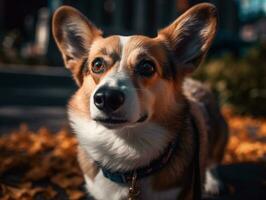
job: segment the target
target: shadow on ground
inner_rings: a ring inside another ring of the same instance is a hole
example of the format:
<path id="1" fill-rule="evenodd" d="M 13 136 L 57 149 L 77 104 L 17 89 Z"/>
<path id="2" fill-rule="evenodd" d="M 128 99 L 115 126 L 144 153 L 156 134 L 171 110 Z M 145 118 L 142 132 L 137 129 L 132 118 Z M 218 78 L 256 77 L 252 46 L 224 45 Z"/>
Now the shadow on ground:
<path id="1" fill-rule="evenodd" d="M 258 200 L 266 200 L 266 163 L 239 163 L 237 164 L 224 165 L 218 167 L 218 173 L 225 186 L 224 191 L 219 196 L 215 197 L 206 197 L 205 200 L 253 200 L 251 199 Z"/>

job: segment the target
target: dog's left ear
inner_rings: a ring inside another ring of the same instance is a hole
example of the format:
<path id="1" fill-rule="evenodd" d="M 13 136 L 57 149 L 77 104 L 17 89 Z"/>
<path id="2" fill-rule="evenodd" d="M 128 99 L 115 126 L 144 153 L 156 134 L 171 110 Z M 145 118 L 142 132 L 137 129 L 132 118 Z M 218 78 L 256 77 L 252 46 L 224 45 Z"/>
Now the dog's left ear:
<path id="1" fill-rule="evenodd" d="M 158 38 L 166 44 L 174 58 L 176 65 L 180 66 L 182 71 L 186 74 L 194 71 L 197 67 L 203 61 L 212 42 L 214 38 L 217 28 L 217 12 L 215 6 L 211 4 L 205 3 L 196 5 L 187 11 L 171 24 L 167 27 L 162 30 L 158 33 Z"/>

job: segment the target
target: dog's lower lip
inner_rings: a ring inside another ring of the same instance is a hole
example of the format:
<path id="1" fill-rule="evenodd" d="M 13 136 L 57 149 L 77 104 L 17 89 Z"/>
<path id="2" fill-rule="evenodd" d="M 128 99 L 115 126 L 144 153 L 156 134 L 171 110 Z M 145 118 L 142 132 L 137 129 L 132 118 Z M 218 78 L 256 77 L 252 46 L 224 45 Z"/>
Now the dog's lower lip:
<path id="1" fill-rule="evenodd" d="M 95 121 L 96 121 L 107 124 L 121 124 L 129 122 L 127 121 L 129 120 L 122 119 L 106 118 L 96 118 Z M 136 123 L 140 123 L 145 121 L 148 117 L 148 115 L 146 114 L 141 117 L 140 118 L 137 122 L 136 120 Z"/>
<path id="2" fill-rule="evenodd" d="M 94 120 L 97 121 L 98 121 L 102 123 L 111 124 L 120 124 L 128 122 L 127 120 L 121 119 L 107 118 L 98 118 Z"/>
<path id="3" fill-rule="evenodd" d="M 137 122 L 138 123 L 144 122 L 148 117 L 148 115 L 146 114 L 142 116 Z"/>

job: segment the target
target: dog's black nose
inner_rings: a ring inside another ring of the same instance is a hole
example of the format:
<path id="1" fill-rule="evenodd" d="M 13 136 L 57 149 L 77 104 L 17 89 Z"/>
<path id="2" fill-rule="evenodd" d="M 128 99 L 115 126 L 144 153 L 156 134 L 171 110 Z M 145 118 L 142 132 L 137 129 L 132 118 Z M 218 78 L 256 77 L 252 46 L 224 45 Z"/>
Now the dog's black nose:
<path id="1" fill-rule="evenodd" d="M 109 113 L 113 112 L 123 105 L 125 98 L 124 93 L 116 89 L 114 89 L 102 87 L 103 88 L 98 89 L 94 96 L 94 103 L 96 107 L 104 112 Z"/>

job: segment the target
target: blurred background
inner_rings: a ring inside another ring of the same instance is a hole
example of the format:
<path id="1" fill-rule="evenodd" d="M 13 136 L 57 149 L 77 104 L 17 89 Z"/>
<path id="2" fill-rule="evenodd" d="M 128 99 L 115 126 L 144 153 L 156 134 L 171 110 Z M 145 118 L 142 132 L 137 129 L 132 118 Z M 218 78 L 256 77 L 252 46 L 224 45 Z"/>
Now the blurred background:
<path id="1" fill-rule="evenodd" d="M 22 1 L 10 0 L 0 0 L 0 88 L 2 92 L 0 99 L 0 120 L 2 125 L 0 130 L 17 125 L 23 120 L 39 128 L 41 119 L 43 124 L 47 124 L 52 127 L 58 127 L 65 118 L 64 108 L 68 98 L 75 90 L 75 86 L 68 73 L 63 67 L 61 56 L 56 47 L 51 34 L 51 18 L 55 9 L 62 5 L 70 5 L 77 8 L 99 27 L 104 30 L 105 35 L 116 34 L 128 35 L 133 34 L 143 34 L 155 37 L 157 30 L 168 24 L 190 7 L 195 4 L 202 2 L 209 2 L 215 4 L 219 11 L 219 31 L 215 41 L 209 53 L 207 61 L 197 72 L 195 77 L 208 83 L 218 96 L 222 105 L 228 105 L 234 112 L 242 114 L 250 114 L 254 116 L 266 116 L 266 62 L 265 58 L 266 52 L 266 0 L 211 0 L 207 1 L 195 0 L 90 0 L 83 1 L 67 0 L 27 0 Z"/>
<path id="2" fill-rule="evenodd" d="M 151 36 L 156 36 L 157 30 L 169 24 L 178 16 L 197 3 L 208 2 L 215 4 L 219 12 L 219 30 L 205 63 L 193 74 L 194 78 L 204 81 L 215 93 L 219 101 L 230 130 L 230 136 L 223 164 L 218 171 L 224 183 L 225 192 L 218 197 L 209 197 L 208 200 L 216 200 L 237 199 L 246 200 L 253 199 L 266 200 L 266 172 L 265 168 L 266 150 L 266 0 L 211 0 L 207 1 L 195 0 L 46 0 L 0 0 L 0 199 L 57 199 L 86 199 L 83 185 L 83 178 L 76 160 L 76 139 L 69 131 L 66 112 L 67 101 L 77 88 L 69 73 L 63 66 L 62 60 L 51 34 L 51 20 L 53 12 L 61 5 L 71 5 L 78 9 L 104 31 L 105 35 L 119 34 L 123 35 L 140 34 Z"/>
<path id="3" fill-rule="evenodd" d="M 209 2 L 215 4 L 218 8 L 220 21 L 218 34 L 209 54 L 207 61 L 197 72 L 195 77 L 208 83 L 211 88 L 215 91 L 220 100 L 221 104 L 230 106 L 236 113 L 266 116 L 266 62 L 265 58 L 266 52 L 266 0 L 211 0 L 207 1 L 195 0 L 90 0 L 83 1 L 67 0 L 29 0 L 25 1 L 7 0 L 0 0 L 0 87 L 2 95 L 0 99 L 0 120 L 5 126 L 1 128 L 17 126 L 22 120 L 39 128 L 41 119 L 43 124 L 58 127 L 65 118 L 64 107 L 68 98 L 75 89 L 74 82 L 69 78 L 69 74 L 63 67 L 61 56 L 56 47 L 51 34 L 51 18 L 55 9 L 62 5 L 70 5 L 77 8 L 99 27 L 103 29 L 105 35 L 116 34 L 128 35 L 133 34 L 143 34 L 156 37 L 157 30 L 167 25 L 191 6 L 201 2 Z"/>

